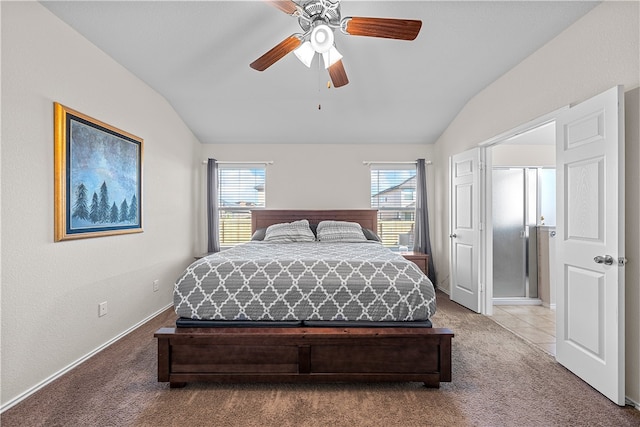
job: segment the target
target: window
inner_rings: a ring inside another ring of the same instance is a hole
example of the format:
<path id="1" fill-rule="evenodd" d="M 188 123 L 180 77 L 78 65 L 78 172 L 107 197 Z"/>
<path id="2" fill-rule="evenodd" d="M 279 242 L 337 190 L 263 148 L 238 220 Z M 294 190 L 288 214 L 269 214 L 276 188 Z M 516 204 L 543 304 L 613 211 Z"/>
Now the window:
<path id="1" fill-rule="evenodd" d="M 221 247 L 229 247 L 240 243 L 249 241 L 251 237 L 251 209 L 265 208 L 265 164 L 230 164 L 220 163 L 218 167 L 218 174 L 219 198 L 218 202 L 219 226 L 219 239 Z"/>
<path id="2" fill-rule="evenodd" d="M 415 220 L 416 198 L 416 164 L 371 164 L 371 207 L 378 210 L 378 233 L 384 245 L 398 251 L 400 245 L 411 249 L 413 245 L 413 235 Z"/>

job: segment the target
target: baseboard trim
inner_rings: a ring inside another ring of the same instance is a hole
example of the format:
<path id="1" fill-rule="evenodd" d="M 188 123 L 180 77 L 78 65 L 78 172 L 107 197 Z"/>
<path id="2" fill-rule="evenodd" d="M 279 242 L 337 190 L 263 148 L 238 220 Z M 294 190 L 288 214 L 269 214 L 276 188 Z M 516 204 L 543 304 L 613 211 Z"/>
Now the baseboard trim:
<path id="1" fill-rule="evenodd" d="M 0 407 L 0 414 L 9 409 L 47 385 L 59 378 L 82 363 L 111 345 L 117 341 L 151 320 L 172 306 L 174 303 L 170 303 L 134 325 L 100 346 L 50 376 L 9 401 Z"/>
<path id="2" fill-rule="evenodd" d="M 497 298 L 493 298 L 493 305 L 542 305 L 542 301 L 537 298 L 516 298 L 518 297 L 510 298 L 504 298 L 501 297 Z"/>

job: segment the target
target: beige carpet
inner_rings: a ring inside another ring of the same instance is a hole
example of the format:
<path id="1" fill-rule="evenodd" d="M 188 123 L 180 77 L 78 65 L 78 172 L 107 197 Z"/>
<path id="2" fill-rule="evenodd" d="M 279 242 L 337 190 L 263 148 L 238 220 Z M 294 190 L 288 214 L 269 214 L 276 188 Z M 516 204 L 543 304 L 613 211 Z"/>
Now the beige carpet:
<path id="1" fill-rule="evenodd" d="M 456 335 L 453 341 L 453 383 L 443 383 L 440 389 L 428 389 L 417 383 L 367 384 L 262 384 L 222 385 L 198 383 L 189 384 L 183 389 L 169 389 L 167 384 L 156 382 L 156 343 L 152 333 L 159 327 L 171 325 L 175 318 L 171 311 L 166 312 L 3 414 L 0 419 L 2 427 L 23 426 L 434 426 L 640 426 L 640 410 L 616 406 L 561 366 L 549 355 L 512 334 L 488 318 L 471 312 L 449 301 L 446 295 L 439 293 L 439 309 L 433 320 L 435 326 L 451 328 Z"/>

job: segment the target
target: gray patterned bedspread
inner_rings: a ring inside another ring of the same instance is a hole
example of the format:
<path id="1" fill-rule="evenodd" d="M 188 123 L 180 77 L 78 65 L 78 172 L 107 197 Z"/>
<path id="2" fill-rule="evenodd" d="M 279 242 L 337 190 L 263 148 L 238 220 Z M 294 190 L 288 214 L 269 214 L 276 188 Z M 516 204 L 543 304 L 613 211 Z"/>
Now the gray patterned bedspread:
<path id="1" fill-rule="evenodd" d="M 242 244 L 193 262 L 176 282 L 174 290 L 174 305 L 177 316 L 194 319 L 247 320 L 334 320 L 403 321 L 426 320 L 435 314 L 436 302 L 434 287 L 430 281 L 414 264 L 376 242 L 356 243 L 272 243 L 258 241 Z"/>

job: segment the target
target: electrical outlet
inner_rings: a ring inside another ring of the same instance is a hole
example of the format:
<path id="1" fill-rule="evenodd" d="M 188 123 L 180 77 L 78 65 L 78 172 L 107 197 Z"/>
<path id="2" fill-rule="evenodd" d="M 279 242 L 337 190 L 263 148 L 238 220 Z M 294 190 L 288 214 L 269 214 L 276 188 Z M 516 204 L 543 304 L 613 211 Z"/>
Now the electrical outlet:
<path id="1" fill-rule="evenodd" d="M 159 290 L 159 280 L 157 279 L 153 281 L 153 291 L 156 292 Z"/>
<path id="2" fill-rule="evenodd" d="M 98 314 L 100 318 L 101 317 L 107 314 L 107 303 L 106 301 L 99 304 L 99 310 Z"/>

